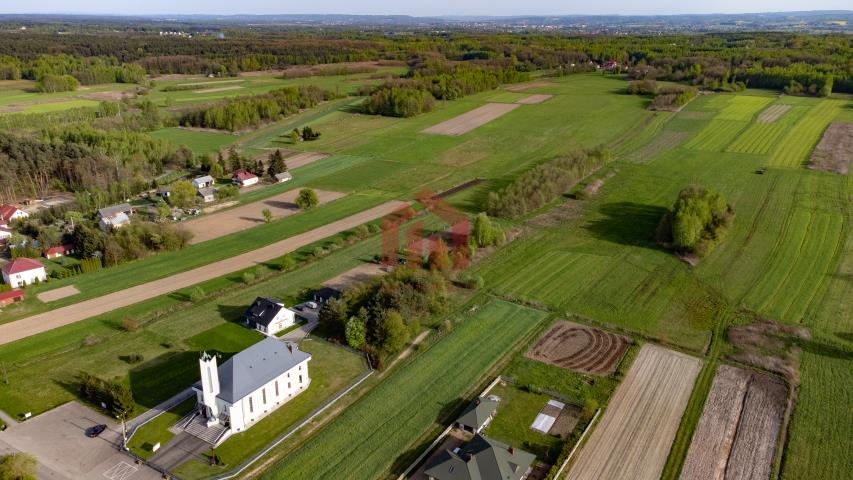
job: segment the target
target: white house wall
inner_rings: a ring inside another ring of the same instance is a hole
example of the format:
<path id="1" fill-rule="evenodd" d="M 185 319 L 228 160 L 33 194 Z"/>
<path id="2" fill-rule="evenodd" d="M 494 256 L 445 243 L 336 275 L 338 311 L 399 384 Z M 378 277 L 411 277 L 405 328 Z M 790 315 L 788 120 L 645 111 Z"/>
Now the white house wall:
<path id="1" fill-rule="evenodd" d="M 46 279 L 46 272 L 44 268 L 39 268 L 9 275 L 3 272 L 4 281 L 9 284 L 14 288 L 17 288 L 23 285 L 27 285 L 35 283 L 36 279 L 43 283 Z"/>
<path id="2" fill-rule="evenodd" d="M 287 308 L 282 308 L 270 324 L 266 333 L 269 335 L 273 335 L 291 326 L 295 323 L 295 312 Z"/>
<path id="3" fill-rule="evenodd" d="M 230 416 L 231 427 L 234 432 L 243 431 L 259 420 L 278 408 L 300 393 L 309 386 L 311 381 L 308 371 L 308 361 L 307 359 L 254 392 L 240 400 L 237 404 L 227 409 Z M 275 395 L 275 385 L 278 381 L 279 395 Z M 263 394 L 266 390 L 266 403 L 263 402 Z M 300 384 L 300 374 L 303 378 Z M 250 398 L 252 407 L 250 410 Z"/>

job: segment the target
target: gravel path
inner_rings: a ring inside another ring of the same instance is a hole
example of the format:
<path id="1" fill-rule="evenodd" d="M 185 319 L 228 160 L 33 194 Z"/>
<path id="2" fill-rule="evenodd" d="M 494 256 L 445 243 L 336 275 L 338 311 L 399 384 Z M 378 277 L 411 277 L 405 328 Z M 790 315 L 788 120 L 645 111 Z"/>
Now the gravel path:
<path id="1" fill-rule="evenodd" d="M 401 201 L 390 201 L 381 205 L 252 251 L 161 279 L 136 286 L 30 317 L 0 325 L 0 344 L 5 344 L 70 324 L 184 288 L 277 258 L 306 245 L 387 215 L 408 204 Z"/>

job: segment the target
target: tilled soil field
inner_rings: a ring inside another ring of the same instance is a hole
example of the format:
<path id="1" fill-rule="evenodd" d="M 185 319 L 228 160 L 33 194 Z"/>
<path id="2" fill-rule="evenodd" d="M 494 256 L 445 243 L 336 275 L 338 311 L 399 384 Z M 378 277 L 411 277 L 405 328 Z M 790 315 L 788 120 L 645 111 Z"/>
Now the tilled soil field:
<path id="1" fill-rule="evenodd" d="M 826 130 L 821 140 L 813 151 L 809 163 L 809 168 L 813 169 L 833 172 L 846 175 L 849 171 L 851 159 L 853 156 L 853 123 L 833 123 Z"/>
<path id="2" fill-rule="evenodd" d="M 673 441 L 702 364 L 701 359 L 646 343 L 641 350 L 625 378 L 614 394 L 601 420 L 578 455 L 566 478 L 572 480 L 658 480 L 661 475 Z"/>
<path id="3" fill-rule="evenodd" d="M 783 420 L 788 391 L 784 383 L 770 376 L 722 364 L 718 369 L 701 418 L 694 434 L 680 478 L 684 480 L 754 480 L 770 478 L 777 440 Z"/>
<path id="4" fill-rule="evenodd" d="M 519 104 L 488 103 L 463 114 L 422 130 L 423 133 L 457 136 L 462 135 L 495 119 L 498 118 L 520 106 Z"/>
<path id="5" fill-rule="evenodd" d="M 757 119 L 757 123 L 773 123 L 793 107 L 791 105 L 779 104 L 775 104 L 770 106 L 765 109 L 758 115 Z"/>
<path id="6" fill-rule="evenodd" d="M 630 343 L 628 338 L 608 332 L 566 321 L 559 321 L 541 337 L 525 355 L 529 358 L 551 364 L 563 368 L 603 376 L 610 375 L 615 369 L 619 361 Z"/>

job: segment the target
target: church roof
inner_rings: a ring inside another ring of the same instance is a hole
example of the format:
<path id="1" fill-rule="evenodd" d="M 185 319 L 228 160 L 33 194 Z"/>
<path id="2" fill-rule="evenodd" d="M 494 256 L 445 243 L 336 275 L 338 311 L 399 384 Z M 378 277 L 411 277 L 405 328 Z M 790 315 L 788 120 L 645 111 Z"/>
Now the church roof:
<path id="1" fill-rule="evenodd" d="M 311 354 L 299 350 L 296 344 L 282 341 L 273 337 L 269 337 L 234 355 L 218 368 L 220 391 L 218 397 L 227 402 L 234 404 L 300 363 L 311 358 Z"/>

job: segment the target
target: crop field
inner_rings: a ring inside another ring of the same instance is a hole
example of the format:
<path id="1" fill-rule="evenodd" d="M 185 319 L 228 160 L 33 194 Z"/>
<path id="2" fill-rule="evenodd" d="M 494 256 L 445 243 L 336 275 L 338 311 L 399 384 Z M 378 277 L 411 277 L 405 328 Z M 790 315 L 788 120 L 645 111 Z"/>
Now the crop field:
<path id="1" fill-rule="evenodd" d="M 725 95 L 730 99 L 726 103 L 719 111 L 713 119 L 718 120 L 743 121 L 747 122 L 752 121 L 759 112 L 772 102 L 773 98 L 747 95 Z"/>
<path id="2" fill-rule="evenodd" d="M 770 165 L 782 167 L 799 167 L 805 164 L 813 148 L 819 141 L 825 130 L 839 113 L 844 102 L 836 100 L 822 100 L 814 107 L 790 129 L 789 134 L 784 136 L 777 144 L 770 157 Z"/>
<path id="3" fill-rule="evenodd" d="M 702 364 L 699 359 L 646 343 L 642 348 L 634 363 L 622 383 L 616 390 L 602 418 L 577 456 L 566 477 L 569 480 L 620 480 L 659 480 L 673 440 Z"/>
<path id="4" fill-rule="evenodd" d="M 446 336 L 377 386 L 306 443 L 274 466 L 261 478 L 375 478 L 390 467 L 395 458 L 406 451 L 419 436 L 439 420 L 441 411 L 456 404 L 461 396 L 472 389 L 495 362 L 509 351 L 515 343 L 546 317 L 546 313 L 495 300 L 465 318 Z"/>
<path id="5" fill-rule="evenodd" d="M 619 361 L 627 349 L 630 342 L 629 338 L 566 321 L 559 321 L 536 342 L 526 354 L 527 357 L 564 368 L 584 373 L 589 373 L 601 376 L 607 376 L 614 372 Z"/>
<path id="6" fill-rule="evenodd" d="M 787 388 L 783 382 L 766 375 L 723 365 L 718 370 L 696 430 L 681 473 L 681 480 L 696 480 L 728 478 L 737 479 L 768 479 L 771 474 L 776 446 L 782 423 L 787 401 Z"/>
<path id="7" fill-rule="evenodd" d="M 423 130 L 424 133 L 455 136 L 462 135 L 504 115 L 517 108 L 519 102 L 513 104 L 491 103 L 487 104 L 465 113 L 459 116 L 440 123 Z"/>
<path id="8" fill-rule="evenodd" d="M 716 151 L 723 151 L 740 133 L 749 124 L 745 121 L 739 120 L 732 120 L 714 119 L 709 122 L 703 130 L 684 145 L 685 148 L 693 150 Z"/>
<path id="9" fill-rule="evenodd" d="M 751 124 L 737 139 L 728 146 L 727 151 L 745 153 L 766 155 L 771 151 L 784 136 L 789 135 L 796 122 L 808 111 L 808 107 L 802 106 L 792 107 L 785 105 L 777 104 L 767 108 L 780 107 L 788 107 L 787 113 L 772 122 L 763 122 L 759 121 Z"/>
<path id="10" fill-rule="evenodd" d="M 769 106 L 759 114 L 755 121 L 758 123 L 772 123 L 776 121 L 792 108 L 792 105 L 777 103 Z"/>
<path id="11" fill-rule="evenodd" d="M 239 136 L 224 132 L 220 133 L 207 131 L 201 131 L 175 127 L 169 127 L 147 133 L 151 136 L 159 139 L 171 141 L 174 145 L 185 145 L 196 154 L 209 154 L 214 155 L 221 150 L 231 144 L 239 140 Z"/>

